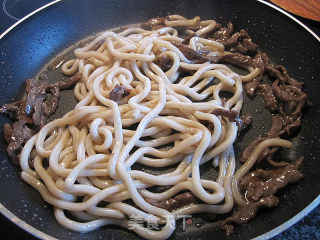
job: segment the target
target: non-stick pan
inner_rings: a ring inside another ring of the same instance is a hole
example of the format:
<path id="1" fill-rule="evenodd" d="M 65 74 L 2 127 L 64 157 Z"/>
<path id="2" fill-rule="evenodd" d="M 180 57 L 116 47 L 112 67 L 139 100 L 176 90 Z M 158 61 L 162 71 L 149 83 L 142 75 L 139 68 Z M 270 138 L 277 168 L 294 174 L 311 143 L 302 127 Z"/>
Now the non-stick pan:
<path id="1" fill-rule="evenodd" d="M 302 127 L 297 136 L 293 138 L 293 146 L 290 150 L 282 152 L 278 157 L 291 161 L 300 156 L 305 156 L 302 172 L 305 177 L 299 183 L 289 186 L 277 194 L 281 200 L 279 207 L 262 212 L 253 220 L 247 224 L 236 228 L 233 234 L 227 239 L 247 239 L 260 236 L 265 239 L 285 229 L 290 223 L 278 227 L 289 220 L 293 223 L 319 203 L 320 183 L 319 145 L 320 141 L 320 104 L 320 47 L 319 40 L 294 21 L 281 13 L 257 1 L 249 0 L 230 0 L 226 1 L 214 0 L 187 0 L 183 1 L 165 0 L 161 1 L 149 0 L 67 0 L 57 2 L 25 19 L 3 35 L 0 41 L 0 105 L 21 98 L 23 94 L 23 82 L 28 78 L 35 77 L 56 55 L 76 42 L 100 31 L 128 24 L 146 21 L 150 18 L 172 14 L 178 14 L 188 17 L 198 15 L 204 19 L 214 19 L 223 24 L 229 21 L 233 22 L 237 30 L 244 28 L 249 32 L 262 51 L 267 52 L 273 62 L 286 66 L 290 74 L 297 79 L 305 82 L 305 90 L 314 106 L 305 111 Z M 45 203 L 36 191 L 21 180 L 19 168 L 11 164 L 5 152 L 6 144 L 1 137 L 0 170 L 0 195 L 1 211 L 8 217 L 26 230 L 41 238 L 48 236 L 60 239 L 140 239 L 137 235 L 126 230 L 111 226 L 104 227 L 96 231 L 83 234 L 70 231 L 62 227 L 55 221 L 50 205 Z M 183 231 L 179 222 L 177 231 L 172 235 L 172 239 L 226 239 L 225 233 L 219 228 L 219 223 L 211 221 L 212 216 L 193 216 L 193 223 Z M 251 102 L 243 111 L 254 113 L 254 122 L 252 127 L 244 136 L 239 138 L 236 148 L 237 155 L 246 143 L 268 129 L 267 113 L 258 98 L 255 102 Z M 72 107 L 72 91 L 66 91 L 61 98 L 58 114 L 65 112 Z M 0 116 L 0 126 L 9 121 L 5 116 Z"/>

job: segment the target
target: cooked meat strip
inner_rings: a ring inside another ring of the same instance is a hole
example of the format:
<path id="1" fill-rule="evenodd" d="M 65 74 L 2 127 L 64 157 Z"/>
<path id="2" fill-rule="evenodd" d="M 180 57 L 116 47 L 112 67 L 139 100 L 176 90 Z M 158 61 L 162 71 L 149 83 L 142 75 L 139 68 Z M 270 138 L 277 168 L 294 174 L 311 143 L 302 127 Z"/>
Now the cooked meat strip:
<path id="1" fill-rule="evenodd" d="M 213 114 L 217 116 L 221 116 L 225 117 L 229 119 L 229 121 L 234 122 L 236 122 L 239 117 L 239 112 L 235 110 L 229 110 L 222 108 L 217 108 L 212 111 L 211 110 L 211 114 Z"/>
<path id="2" fill-rule="evenodd" d="M 300 89 L 302 89 L 304 83 L 303 82 L 299 82 L 293 78 L 291 77 L 290 76 L 287 71 L 285 67 L 281 65 L 277 65 L 275 68 L 278 70 L 279 70 L 286 80 L 287 84 L 291 85 Z"/>
<path id="3" fill-rule="evenodd" d="M 248 159 L 252 154 L 255 149 L 258 145 L 260 143 L 265 140 L 269 138 L 273 138 L 278 137 L 283 134 L 282 133 L 283 125 L 283 120 L 281 116 L 279 115 L 273 115 L 272 118 L 272 123 L 267 137 L 261 137 L 261 136 L 254 140 L 249 144 L 246 147 L 243 151 L 240 157 L 240 162 L 244 162 L 248 160 Z M 258 159 L 257 162 L 258 163 L 267 158 L 267 157 L 271 157 L 273 153 L 275 153 L 278 149 L 278 147 L 273 147 L 271 148 L 267 148 L 263 150 Z"/>
<path id="4" fill-rule="evenodd" d="M 268 137 L 284 137 L 282 136 L 290 137 L 301 124 L 302 109 L 306 106 L 310 105 L 307 95 L 302 90 L 302 84 L 301 84 L 289 76 L 286 69 L 282 66 L 273 67 L 268 57 L 265 53 L 259 53 L 264 62 L 264 68 L 267 74 L 268 74 L 272 77 L 277 79 L 273 81 L 272 85 L 266 84 L 257 84 L 254 80 L 245 85 L 245 89 L 248 95 L 251 96 L 257 86 L 258 86 L 266 107 L 276 114 L 272 117 L 272 126 L 268 133 Z M 255 140 L 246 147 L 242 153 L 240 161 L 245 161 L 251 155 L 256 145 L 263 139 L 267 139 L 264 137 Z M 267 158 L 270 159 L 272 154 L 279 148 L 275 148 L 267 149 L 262 153 L 257 162 L 259 162 L 263 159 Z"/>
<path id="5" fill-rule="evenodd" d="M 284 83 L 286 82 L 286 80 L 281 73 L 281 72 L 274 67 L 273 66 L 267 54 L 265 53 L 261 53 L 261 56 L 263 60 L 264 64 L 265 71 L 271 78 L 276 79 L 280 79 L 281 82 Z"/>
<path id="6" fill-rule="evenodd" d="M 27 125 L 32 123 L 31 119 L 24 118 L 26 119 L 21 119 L 13 123 L 12 127 L 8 124 L 4 125 L 4 132 L 6 137 L 4 138 L 8 141 L 7 151 L 10 158 L 15 165 L 19 165 L 19 159 L 18 157 L 21 152 L 24 145 L 34 134 L 35 132 Z M 11 134 L 10 136 L 8 135 Z"/>
<path id="7" fill-rule="evenodd" d="M 272 138 L 279 137 L 281 135 L 281 131 L 283 127 L 283 121 L 281 116 L 277 114 L 272 116 L 272 120 L 271 127 L 268 133 L 268 137 Z"/>
<path id="8" fill-rule="evenodd" d="M 27 95 L 25 100 L 3 105 L 0 109 L 0 113 L 6 113 L 15 122 L 11 125 L 6 123 L 3 128 L 5 139 L 8 143 L 7 152 L 13 163 L 18 164 L 18 157 L 24 145 L 35 133 L 39 131 L 41 127 L 45 125 L 48 117 L 55 112 L 58 106 L 59 91 L 70 87 L 81 79 L 81 74 L 76 74 L 66 81 L 60 81 L 53 84 L 49 84 L 44 81 L 39 82 L 32 79 L 26 80 L 26 93 Z"/>
<path id="9" fill-rule="evenodd" d="M 296 130 L 300 128 L 301 124 L 301 113 L 298 117 L 294 118 L 290 116 L 286 116 L 282 117 L 284 125 L 284 126 L 281 132 L 281 135 L 291 136 Z"/>
<path id="10" fill-rule="evenodd" d="M 261 55 L 264 63 L 266 73 L 272 78 L 277 79 L 279 79 L 281 83 L 282 84 L 286 83 L 296 87 L 302 89 L 303 83 L 304 82 L 299 82 L 294 79 L 290 77 L 286 69 L 281 65 L 279 65 L 275 67 L 273 67 L 271 62 L 267 54 L 265 53 L 264 53 Z"/>
<path id="11" fill-rule="evenodd" d="M 165 72 L 169 70 L 172 66 L 173 65 L 173 61 L 167 56 L 166 55 L 162 55 L 155 60 L 155 64 L 156 64 Z"/>
<path id="12" fill-rule="evenodd" d="M 249 126 L 252 122 L 252 116 L 248 114 L 245 114 L 240 117 L 239 116 L 239 112 L 235 110 L 227 110 L 222 108 L 218 108 L 211 111 L 211 114 L 213 114 L 217 116 L 222 116 L 228 118 L 229 121 L 232 122 L 236 122 L 238 127 L 238 135 L 239 135 L 241 130 L 243 130 Z"/>
<path id="13" fill-rule="evenodd" d="M 240 32 L 233 33 L 231 37 L 220 43 L 222 43 L 228 50 L 229 48 L 231 52 L 238 52 L 242 54 L 250 55 L 251 56 L 256 54 L 257 52 L 258 46 L 253 42 L 248 33 L 244 30 L 240 30 Z"/>
<path id="14" fill-rule="evenodd" d="M 267 137 L 261 137 L 261 136 L 254 140 L 246 146 L 242 153 L 240 157 L 240 162 L 245 162 L 251 155 L 259 143 L 269 138 L 273 138 L 283 136 L 285 132 L 289 137 L 295 128 L 296 129 L 300 127 L 301 123 L 301 118 L 297 118 L 296 120 L 292 120 L 291 118 L 287 118 L 287 120 L 284 120 L 284 118 L 278 114 L 272 116 L 272 124 Z M 270 147 L 272 148 L 267 148 L 263 150 L 263 151 L 260 155 L 256 163 L 258 163 L 267 158 L 271 158 L 274 153 L 280 148 L 277 147 Z"/>
<path id="15" fill-rule="evenodd" d="M 303 161 L 303 157 L 301 157 L 293 164 L 287 163 L 287 165 L 273 170 L 269 170 L 257 169 L 257 170 L 247 174 L 239 181 L 239 187 L 247 192 L 246 193 L 245 196 L 248 202 L 243 206 L 239 206 L 239 209 L 230 217 L 226 219 L 222 222 L 221 227 L 225 230 L 228 236 L 233 230 L 233 224 L 235 223 L 240 225 L 248 222 L 249 220 L 254 218 L 261 207 L 273 207 L 278 205 L 279 199 L 273 195 L 279 190 L 283 188 L 289 184 L 294 183 L 301 179 L 303 176 L 298 169 L 300 169 Z"/>
<path id="16" fill-rule="evenodd" d="M 119 84 L 116 84 L 114 88 L 111 90 L 110 95 L 110 99 L 117 102 L 118 101 L 129 94 L 131 92 L 128 90 L 123 86 Z"/>
<path id="17" fill-rule="evenodd" d="M 246 147 L 243 151 L 241 155 L 239 160 L 243 163 L 247 161 L 252 154 L 255 149 L 258 145 L 258 144 L 267 139 L 266 137 L 258 137 L 258 138 L 251 142 Z M 266 151 L 264 150 L 261 154 L 260 156 L 264 156 Z M 259 163 L 260 158 L 257 160 Z"/>
<path id="18" fill-rule="evenodd" d="M 13 135 L 13 129 L 11 125 L 7 123 L 6 124 L 5 123 L 3 127 L 4 133 L 4 137 L 7 143 L 9 143 L 12 135 Z"/>
<path id="19" fill-rule="evenodd" d="M 210 56 L 206 55 L 211 51 L 205 50 L 206 51 L 200 50 L 195 51 L 186 45 L 179 43 L 177 43 L 173 42 L 172 44 L 176 46 L 184 55 L 186 58 L 198 64 L 206 62 L 218 63 L 220 57 L 216 56 Z"/>
<path id="20" fill-rule="evenodd" d="M 204 27 L 205 26 L 199 25 L 195 25 L 197 26 L 179 26 L 175 28 L 178 30 L 179 35 L 183 35 L 181 36 L 187 35 L 182 43 L 185 44 L 189 44 L 189 40 L 194 36 L 196 36 L 196 32 Z M 220 29 L 221 26 L 218 22 L 213 29 L 212 29 L 208 32 L 203 35 L 201 35 L 202 38 L 206 38 L 215 32 L 219 29 Z M 191 33 L 190 35 L 190 31 L 193 31 L 192 35 Z"/>
<path id="21" fill-rule="evenodd" d="M 251 81 L 245 84 L 244 89 L 247 96 L 251 98 L 254 98 L 256 94 L 256 91 L 259 85 L 262 80 L 262 75 L 259 75 Z"/>
<path id="22" fill-rule="evenodd" d="M 250 56 L 244 55 L 240 53 L 228 53 L 230 54 L 226 54 L 221 57 L 221 61 L 227 62 L 237 66 L 252 66 L 254 65 L 254 61 Z"/>
<path id="23" fill-rule="evenodd" d="M 43 105 L 42 103 L 42 109 L 43 113 L 46 118 L 50 116 L 51 114 L 55 112 L 58 106 L 59 102 L 59 100 L 60 92 L 58 87 L 54 87 L 49 91 L 51 92 L 48 97 L 47 95 L 46 103 L 45 101 Z"/>
<path id="24" fill-rule="evenodd" d="M 222 56 L 220 59 L 223 62 L 227 62 L 237 66 L 243 67 L 244 66 L 250 66 L 256 68 L 260 68 L 263 73 L 264 68 L 264 64 L 262 56 L 261 58 L 261 53 L 259 53 L 253 58 L 248 55 L 244 55 L 244 54 L 237 52 L 233 52 L 235 53 L 228 53 Z"/>
<path id="25" fill-rule="evenodd" d="M 227 40 L 231 35 L 233 31 L 233 25 L 230 21 L 225 28 L 221 28 L 215 32 L 214 33 L 211 38 L 212 39 L 219 42 L 223 42 Z"/>
<path id="26" fill-rule="evenodd" d="M 28 116 L 33 115 L 31 114 L 35 111 L 33 110 L 40 110 L 41 112 L 41 109 L 34 109 L 34 106 L 38 104 L 40 101 L 40 105 L 44 100 L 46 96 L 46 87 L 45 89 L 46 83 L 44 82 L 39 82 L 32 79 L 28 79 L 27 81 L 26 79 L 26 89 L 27 95 L 25 107 L 25 114 Z"/>
<path id="27" fill-rule="evenodd" d="M 237 32 L 233 33 L 233 24 L 229 21 L 226 28 L 222 28 L 219 26 L 217 26 L 217 31 L 215 30 L 211 38 L 212 39 L 219 42 L 232 52 L 237 51 L 244 54 L 252 55 L 256 53 L 258 48 L 258 47 L 252 40 L 248 33 L 244 30 L 240 30 L 240 32 Z"/>
<path id="28" fill-rule="evenodd" d="M 298 169 L 301 164 L 303 160 L 303 156 L 297 160 L 295 164 L 288 163 L 287 166 L 282 167 L 272 170 L 268 170 L 258 169 L 245 175 L 239 182 L 239 188 L 246 191 L 245 196 L 247 200 L 252 201 L 258 201 L 260 198 L 275 194 L 278 190 L 284 188 L 290 183 L 294 183 L 301 179 L 303 176 Z"/>
<path id="29" fill-rule="evenodd" d="M 76 84 L 77 82 L 81 80 L 82 75 L 79 73 L 77 73 L 75 74 L 68 79 L 64 81 L 60 81 L 56 83 L 52 84 L 50 84 L 46 87 L 49 88 L 51 88 L 58 87 L 60 91 L 61 90 L 64 90 L 70 88 Z"/>
<path id="30" fill-rule="evenodd" d="M 219 61 L 225 63 L 230 63 L 236 66 L 243 67 L 248 67 L 259 68 L 260 70 L 260 74 L 251 81 L 245 84 L 244 89 L 246 93 L 250 98 L 254 97 L 258 86 L 261 81 L 263 80 L 264 64 L 261 54 L 263 53 L 259 52 L 257 53 L 254 58 L 251 57 L 238 52 L 233 52 L 235 53 L 229 53 L 219 57 Z"/>
<path id="31" fill-rule="evenodd" d="M 240 32 L 237 44 L 237 49 L 240 53 L 244 54 L 253 55 L 257 52 L 258 48 L 257 44 L 254 43 L 248 33 L 244 30 L 240 30 Z M 240 42 L 239 40 L 240 38 Z"/>
<path id="32" fill-rule="evenodd" d="M 259 84 L 258 87 L 261 94 L 263 98 L 264 104 L 267 108 L 269 108 L 271 112 L 273 112 L 277 111 L 278 107 L 278 104 L 275 96 L 273 93 L 272 88 L 270 85 L 266 84 Z"/>
<path id="33" fill-rule="evenodd" d="M 21 119 L 21 118 L 25 116 L 24 111 L 25 105 L 25 101 L 18 101 L 11 103 L 2 105 L 0 108 L 0 113 L 4 113 L 9 115 L 10 119 L 15 120 Z"/>
<path id="34" fill-rule="evenodd" d="M 174 197 L 175 198 L 170 198 L 167 200 L 159 201 L 147 198 L 145 200 L 150 204 L 157 207 L 165 209 L 168 211 L 172 211 L 185 206 L 189 205 L 193 203 L 197 203 L 200 201 L 193 193 L 189 192 L 185 192 Z"/>
<path id="35" fill-rule="evenodd" d="M 287 115 L 298 116 L 301 112 L 302 108 L 306 105 L 307 105 L 308 98 L 306 94 L 299 88 L 296 87 L 292 85 L 280 84 L 279 80 L 275 80 L 272 85 L 272 89 L 275 95 L 280 101 L 280 111 L 284 111 L 283 115 Z"/>
<path id="36" fill-rule="evenodd" d="M 196 33 L 192 33 L 194 34 L 189 34 L 188 36 L 183 39 L 182 44 L 186 44 L 185 45 L 189 44 L 191 38 L 197 36 Z"/>
<path id="37" fill-rule="evenodd" d="M 239 118 L 238 118 L 236 122 L 237 122 L 238 130 L 238 134 L 243 130 L 247 128 L 247 127 L 251 125 L 252 121 L 252 116 L 248 114 L 245 114 L 243 115 Z"/>
<path id="38" fill-rule="evenodd" d="M 130 25 L 128 26 L 139 27 L 148 30 L 155 30 L 159 29 L 163 27 L 165 27 L 164 23 L 167 17 L 156 17 L 158 18 L 153 18 L 148 20 L 147 22 L 139 24 Z"/>
<path id="39" fill-rule="evenodd" d="M 236 224 L 241 225 L 247 223 L 247 222 L 255 217 L 260 208 L 266 207 L 270 208 L 271 207 L 277 206 L 279 202 L 278 198 L 272 195 L 258 199 L 260 200 L 256 202 L 249 202 L 245 205 L 240 207 L 232 216 L 227 218 L 222 222 L 221 227 L 225 230 L 227 235 L 229 235 L 233 232 L 233 228 L 234 228 L 233 224 Z"/>
<path id="40" fill-rule="evenodd" d="M 119 29 L 121 30 L 119 31 L 123 31 L 127 29 L 134 28 L 142 28 L 146 30 L 156 30 L 161 28 L 164 27 L 164 22 L 167 17 L 156 17 L 158 18 L 154 18 L 150 19 L 146 22 L 134 24 L 129 24 L 125 26 L 121 26 Z"/>
<path id="41" fill-rule="evenodd" d="M 43 113 L 42 108 L 44 104 L 48 106 L 45 107 L 46 111 L 46 117 L 53 113 L 56 109 L 59 96 L 59 90 L 67 89 L 73 86 L 77 82 L 81 79 L 81 74 L 77 73 L 69 79 L 65 81 L 60 81 L 53 84 L 49 84 L 45 82 L 39 82 L 29 78 L 26 82 L 26 88 L 27 96 L 25 104 L 25 115 L 29 116 L 33 114 L 34 122 L 35 126 L 40 126 L 42 122 L 41 123 L 40 119 Z M 52 107 L 48 107 L 49 103 L 45 102 L 48 98 L 48 97 L 52 99 L 49 101 L 55 105 Z"/>

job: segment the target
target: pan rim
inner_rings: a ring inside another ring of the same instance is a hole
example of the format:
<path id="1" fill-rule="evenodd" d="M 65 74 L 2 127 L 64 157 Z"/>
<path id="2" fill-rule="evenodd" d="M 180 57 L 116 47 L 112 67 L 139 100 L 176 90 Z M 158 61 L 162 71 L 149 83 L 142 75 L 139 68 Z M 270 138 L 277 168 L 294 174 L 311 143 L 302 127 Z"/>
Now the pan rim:
<path id="1" fill-rule="evenodd" d="M 57 240 L 57 239 L 35 228 L 19 218 L 10 211 L 2 204 L 0 202 L 0 213 L 13 223 L 25 231 L 34 236 L 40 239 L 53 240 Z"/>
<path id="2" fill-rule="evenodd" d="M 261 235 L 254 238 L 253 240 L 262 240 L 269 239 L 277 235 L 293 226 L 296 223 L 301 220 L 309 213 L 320 204 L 320 194 L 302 210 L 292 218 L 273 229 Z M 32 235 L 40 239 L 47 239 L 54 240 L 57 239 L 35 228 L 19 218 L 10 211 L 2 204 L 0 202 L 0 213 L 17 226 Z M 320 42 L 320 37 L 302 22 L 292 15 L 288 13 L 282 9 L 264 0 L 257 0 L 257 2 L 264 4 L 269 7 L 270 7 L 283 14 L 289 18 L 294 21 L 307 31 L 316 39 Z M 49 7 L 63 0 L 55 0 L 35 10 L 19 20 L 3 32 L 0 36 L 0 40 L 18 25 L 26 20 L 40 11 Z"/>
<path id="3" fill-rule="evenodd" d="M 24 21 L 38 12 L 48 7 L 61 1 L 63 0 L 55 0 L 37 9 L 20 19 L 16 22 L 3 32 L 0 36 L 0 40 L 6 35 L 13 29 L 18 25 Z"/>

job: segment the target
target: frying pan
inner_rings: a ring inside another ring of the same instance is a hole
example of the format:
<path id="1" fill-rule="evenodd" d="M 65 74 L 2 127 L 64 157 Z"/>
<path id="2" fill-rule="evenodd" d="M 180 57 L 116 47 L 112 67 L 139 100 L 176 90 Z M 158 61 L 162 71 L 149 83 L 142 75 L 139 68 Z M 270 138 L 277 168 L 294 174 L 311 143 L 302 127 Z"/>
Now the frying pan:
<path id="1" fill-rule="evenodd" d="M 227 238 L 218 223 L 210 221 L 208 216 L 193 216 L 193 224 L 182 232 L 181 221 L 171 239 L 210 239 L 214 237 L 218 239 L 248 239 L 256 237 L 266 239 L 284 230 L 314 208 L 319 202 L 320 185 L 318 157 L 320 153 L 319 143 L 320 139 L 320 109 L 318 103 L 320 102 L 319 87 L 320 65 L 319 61 L 320 51 L 319 40 L 286 16 L 259 2 L 250 0 L 237 1 L 201 0 L 174 1 L 138 0 L 129 1 L 121 0 L 66 0 L 52 5 L 29 17 L 2 36 L 0 43 L 0 75 L 1 87 L 0 105 L 23 97 L 23 83 L 25 79 L 35 77 L 51 59 L 59 53 L 76 42 L 100 31 L 132 23 L 143 22 L 150 18 L 172 14 L 179 14 L 189 18 L 198 15 L 205 19 L 214 19 L 223 24 L 232 21 L 238 31 L 241 27 L 248 31 L 261 50 L 267 52 L 274 64 L 283 64 L 294 78 L 305 82 L 305 90 L 314 106 L 306 110 L 303 119 L 303 124 L 299 133 L 292 139 L 294 147 L 283 152 L 276 157 L 292 161 L 301 156 L 305 156 L 302 172 L 305 178 L 297 184 L 291 185 L 278 193 L 281 201 L 278 207 L 262 212 L 252 221 L 235 229 L 234 233 Z M 52 237 L 62 239 L 140 239 L 137 235 L 126 230 L 111 226 L 104 227 L 96 231 L 83 234 L 64 229 L 55 221 L 50 205 L 45 203 L 37 192 L 20 179 L 20 169 L 11 164 L 5 152 L 6 145 L 2 136 L 0 143 L 0 204 L 1 212 L 24 229 L 40 238 Z M 268 130 L 270 117 L 259 100 L 252 102 L 242 110 L 254 114 L 253 127 L 243 136 L 238 139 L 235 148 L 238 156 L 241 148 L 254 138 Z M 73 106 L 72 91 L 67 91 L 62 94 L 57 116 L 61 115 Z M 0 126 L 9 121 L 5 116 L 0 116 Z"/>

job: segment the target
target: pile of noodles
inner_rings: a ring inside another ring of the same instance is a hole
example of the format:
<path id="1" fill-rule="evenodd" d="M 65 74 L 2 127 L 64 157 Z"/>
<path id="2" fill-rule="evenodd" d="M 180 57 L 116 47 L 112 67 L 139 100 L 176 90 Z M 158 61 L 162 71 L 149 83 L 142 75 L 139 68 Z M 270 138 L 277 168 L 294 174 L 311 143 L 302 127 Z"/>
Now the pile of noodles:
<path id="1" fill-rule="evenodd" d="M 131 28 L 117 34 L 108 31 L 101 34 L 86 46 L 75 50 L 76 58 L 65 63 L 62 67 L 63 74 L 72 75 L 78 72 L 83 76 L 75 87 L 74 94 L 79 103 L 63 117 L 47 124 L 27 142 L 22 152 L 20 161 L 22 179 L 39 191 L 44 200 L 54 206 L 54 215 L 59 223 L 69 229 L 84 232 L 93 230 L 105 225 L 116 225 L 129 229 L 129 220 L 137 217 L 144 222 L 153 221 L 164 226 L 158 231 L 148 228 L 142 224 L 134 223 L 130 228 L 142 237 L 150 239 L 164 239 L 169 237 L 176 228 L 175 220 L 181 215 L 203 212 L 222 214 L 226 213 L 232 209 L 235 201 L 240 204 L 246 204 L 237 187 L 237 180 L 247 173 L 263 149 L 272 145 L 290 147 L 290 142 L 279 139 L 270 139 L 260 143 L 249 160 L 235 173 L 235 159 L 233 144 L 236 139 L 238 128 L 237 124 L 225 118 L 211 113 L 214 109 L 221 108 L 228 110 L 232 109 L 240 112 L 243 102 L 242 81 L 249 81 L 255 76 L 254 69 L 247 69 L 252 72 L 245 76 L 240 76 L 225 65 L 205 63 L 195 64 L 184 56 L 182 52 L 172 43 L 181 43 L 184 39 L 179 37 L 175 26 L 188 26 L 196 24 L 203 26 L 190 41 L 189 47 L 195 50 L 201 48 L 210 49 L 212 56 L 224 54 L 224 46 L 217 42 L 200 37 L 214 28 L 216 24 L 214 20 L 200 21 L 199 17 L 189 20 L 176 15 L 165 21 L 166 27 L 155 31 L 149 31 L 139 28 Z M 188 205 L 170 212 L 150 204 L 144 199 L 166 200 L 185 190 L 191 192 L 204 203 Z M 212 160 L 218 171 L 218 179 L 202 179 L 199 166 Z M 176 166 L 172 172 L 155 175 L 131 168 L 137 163 L 156 169 L 171 166 Z M 110 93 L 118 83 L 128 90 L 129 94 L 116 102 L 110 99 Z M 161 57 L 168 57 L 172 63 L 171 68 L 165 72 L 155 63 Z M 224 102 L 219 94 L 223 91 L 231 92 L 232 96 Z M 152 192 L 149 187 L 168 186 L 167 190 L 160 192 Z M 191 72 L 190 76 L 184 77 L 180 76 L 180 72 Z M 29 166 L 31 157 L 34 163 L 34 169 Z M 93 51 L 99 42 L 101 47 Z"/>

